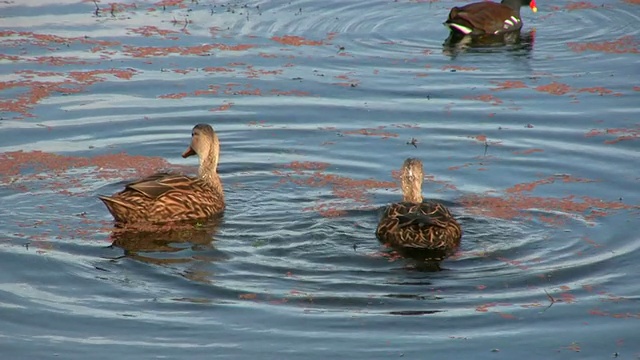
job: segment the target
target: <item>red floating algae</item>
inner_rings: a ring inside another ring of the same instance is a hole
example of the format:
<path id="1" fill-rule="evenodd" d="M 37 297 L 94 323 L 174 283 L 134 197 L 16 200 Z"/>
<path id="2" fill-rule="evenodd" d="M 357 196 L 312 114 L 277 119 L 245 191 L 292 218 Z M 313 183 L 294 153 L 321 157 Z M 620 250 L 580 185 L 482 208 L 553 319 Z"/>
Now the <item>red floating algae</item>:
<path id="1" fill-rule="evenodd" d="M 536 91 L 542 92 L 546 92 L 553 95 L 562 95 L 566 94 L 571 91 L 571 87 L 566 84 L 564 84 L 556 82 L 552 82 L 552 83 L 545 85 L 541 85 L 535 88 Z"/>
<path id="2" fill-rule="evenodd" d="M 0 82 L 0 90 L 15 88 L 28 88 L 27 92 L 18 95 L 12 99 L 0 101 L 0 111 L 19 113 L 25 116 L 31 116 L 29 110 L 43 99 L 48 97 L 55 93 L 61 93 L 65 94 L 81 92 L 89 85 L 107 80 L 106 75 L 110 75 L 118 78 L 127 80 L 133 77 L 138 71 L 131 69 L 104 69 L 102 70 L 80 71 L 73 71 L 66 74 L 67 79 L 42 81 L 32 80 L 35 76 L 51 77 L 52 76 L 65 76 L 65 74 L 60 73 L 29 71 L 30 72 L 20 71 L 16 73 L 23 75 L 24 79 Z"/>
<path id="3" fill-rule="evenodd" d="M 0 183 L 9 185 L 20 190 L 28 191 L 30 182 L 37 181 L 39 189 L 45 188 L 53 190 L 60 194 L 77 195 L 77 191 L 68 191 L 72 189 L 77 190 L 82 188 L 84 182 L 88 176 L 98 179 L 116 179 L 141 177 L 170 166 L 163 158 L 129 155 L 124 153 L 99 155 L 91 157 L 84 157 L 68 156 L 38 151 L 25 152 L 21 151 L 10 152 L 0 153 Z M 75 169 L 91 169 L 84 178 L 67 172 Z M 22 173 L 28 171 L 27 175 Z"/>
<path id="4" fill-rule="evenodd" d="M 527 155 L 538 152 L 542 152 L 544 151 L 543 149 L 533 148 L 531 149 L 529 149 L 521 151 L 513 151 L 512 153 L 516 155 Z"/>
<path id="5" fill-rule="evenodd" d="M 3 38 L 3 45 L 8 46 L 20 46 L 25 44 L 29 44 L 37 46 L 46 47 L 52 43 L 55 44 L 68 44 L 77 43 L 97 45 L 102 47 L 120 45 L 120 42 L 114 41 L 96 40 L 86 37 L 64 37 L 48 34 L 42 34 L 25 31 L 20 31 L 6 30 L 4 31 L 0 31 L 0 38 Z"/>
<path id="6" fill-rule="evenodd" d="M 275 36 L 271 38 L 272 40 L 282 44 L 294 46 L 304 46 L 302 45 L 311 46 L 317 46 L 324 45 L 324 40 L 315 41 L 317 40 L 309 40 L 299 36 L 285 35 L 281 37 Z"/>
<path id="7" fill-rule="evenodd" d="M 489 141 L 486 135 L 482 134 L 478 135 L 470 135 L 466 137 L 472 139 L 473 139 L 482 144 L 486 146 L 490 145 L 493 146 L 500 146 L 502 145 L 502 141 Z M 488 159 L 487 157 L 483 157 L 484 160 Z"/>
<path id="8" fill-rule="evenodd" d="M 604 88 L 605 87 L 592 87 L 588 88 L 580 88 L 576 91 L 580 93 L 584 92 L 593 93 L 597 93 L 602 96 L 606 94 L 612 94 L 613 92 L 612 90 Z"/>
<path id="9" fill-rule="evenodd" d="M 520 193 L 525 191 L 529 192 L 534 190 L 538 186 L 544 184 L 551 184 L 557 181 L 557 180 L 561 180 L 565 183 L 585 183 L 596 182 L 594 180 L 579 178 L 572 177 L 568 175 L 562 175 L 558 176 L 554 176 L 538 180 L 533 182 L 517 184 L 505 190 L 506 193 Z"/>
<path id="10" fill-rule="evenodd" d="M 375 136 L 383 138 L 381 139 L 394 138 L 400 136 L 396 133 L 395 133 L 380 131 L 380 129 L 370 129 L 364 128 L 364 129 L 344 131 L 342 134 L 347 135 L 356 135 Z"/>
<path id="11" fill-rule="evenodd" d="M 571 42 L 567 44 L 572 51 L 577 52 L 591 51 L 620 54 L 623 53 L 640 53 L 638 46 L 639 42 L 632 36 L 628 35 L 612 41 L 594 42 L 587 42 L 581 43 L 575 42 Z"/>
<path id="12" fill-rule="evenodd" d="M 169 7 L 174 6 L 183 7 L 187 6 L 183 3 L 187 0 L 161 0 L 153 4 L 158 7 Z"/>
<path id="13" fill-rule="evenodd" d="M 565 7 L 565 9 L 570 10 L 574 10 L 593 9 L 598 8 L 598 6 L 590 2 L 584 1 L 579 1 L 577 2 L 569 2 Z"/>
<path id="14" fill-rule="evenodd" d="M 479 134 L 481 135 L 469 136 L 466 137 L 471 138 L 472 138 L 478 141 L 478 142 L 485 143 L 487 140 L 487 136 L 483 134 Z"/>
<path id="15" fill-rule="evenodd" d="M 253 300 L 257 299 L 257 294 L 253 293 L 245 293 L 247 294 L 242 294 L 238 295 L 238 298 L 244 300 Z"/>
<path id="16" fill-rule="evenodd" d="M 622 141 L 634 140 L 640 137 L 640 124 L 636 124 L 636 128 L 621 128 L 599 129 L 593 129 L 586 133 L 584 137 L 590 137 L 606 135 L 617 135 L 616 138 L 604 141 L 605 144 L 615 144 Z"/>
<path id="17" fill-rule="evenodd" d="M 503 102 L 502 100 L 497 97 L 494 96 L 489 94 L 483 94 L 485 95 L 469 96 L 464 96 L 463 99 L 472 100 L 476 100 L 484 102 L 488 102 L 492 103 L 492 105 L 496 106 L 502 104 Z"/>
<path id="18" fill-rule="evenodd" d="M 208 111 L 210 111 L 214 112 L 230 110 L 229 109 L 232 107 L 234 103 L 230 102 L 231 103 L 226 103 L 221 105 L 216 108 L 213 108 Z"/>
<path id="19" fill-rule="evenodd" d="M 527 213 L 527 209 L 536 209 L 545 210 L 551 212 L 556 212 L 560 211 L 571 214 L 581 214 L 591 220 L 608 214 L 607 210 L 620 210 L 637 208 L 637 206 L 628 205 L 618 201 L 604 201 L 600 199 L 585 196 L 578 198 L 574 195 L 558 198 L 527 196 L 517 192 L 513 192 L 500 197 L 488 195 L 471 195 L 465 196 L 462 200 L 463 205 L 473 214 L 488 216 L 505 219 L 524 218 L 542 218 Z M 553 225 L 560 225 L 566 219 L 561 215 L 551 217 L 543 217 L 545 222 L 553 222 Z M 526 187 L 521 191 L 528 191 Z M 594 208 L 598 212 L 593 212 Z"/>
<path id="20" fill-rule="evenodd" d="M 290 163 L 282 166 L 285 168 L 292 169 L 293 171 L 301 173 L 302 171 L 311 170 L 321 171 L 327 169 L 330 165 L 329 163 L 304 161 L 302 162 L 298 161 L 294 161 Z"/>
<path id="21" fill-rule="evenodd" d="M 128 56 L 136 58 L 157 57 L 164 57 L 172 54 L 187 55 L 197 55 L 201 56 L 206 55 L 210 55 L 214 50 L 225 51 L 244 51 L 252 48 L 256 45 L 246 44 L 235 45 L 215 44 L 205 44 L 207 45 L 202 45 L 186 47 L 173 46 L 167 47 L 151 47 L 153 46 L 142 47 L 126 45 L 123 46 L 123 53 Z"/>
<path id="22" fill-rule="evenodd" d="M 446 65 L 441 68 L 444 71 L 448 70 L 463 71 L 475 71 L 479 69 L 476 67 L 466 67 L 454 65 Z"/>
<path id="23" fill-rule="evenodd" d="M 166 30 L 160 29 L 155 26 L 143 26 L 136 28 L 129 28 L 128 30 L 133 33 L 141 35 L 146 37 L 150 37 L 156 35 L 167 38 L 167 35 L 174 34 L 179 34 L 179 32 L 174 30 Z"/>
<path id="24" fill-rule="evenodd" d="M 497 85 L 497 87 L 493 88 L 490 89 L 493 91 L 501 91 L 511 89 L 528 88 L 528 87 L 524 82 L 520 81 L 515 81 L 507 80 L 502 82 L 496 81 L 491 81 L 491 83 L 493 83 Z"/>
<path id="25" fill-rule="evenodd" d="M 183 93 L 175 93 L 162 95 L 158 96 L 158 98 L 167 99 L 181 99 L 189 95 L 185 92 L 181 92 Z"/>
<path id="26" fill-rule="evenodd" d="M 380 188 L 397 188 L 397 183 L 389 181 L 379 181 L 372 179 L 354 179 L 333 174 L 328 174 L 324 172 L 329 166 L 329 163 L 302 161 L 295 161 L 282 166 L 288 171 L 274 170 L 274 174 L 282 177 L 279 184 L 290 183 L 300 186 L 324 188 L 325 187 L 330 188 L 333 194 L 338 199 L 327 201 L 317 201 L 313 206 L 305 207 L 303 211 L 315 211 L 323 216 L 332 217 L 345 215 L 345 208 L 354 209 L 353 202 L 359 203 L 361 208 L 369 203 L 368 192 L 373 189 Z"/>

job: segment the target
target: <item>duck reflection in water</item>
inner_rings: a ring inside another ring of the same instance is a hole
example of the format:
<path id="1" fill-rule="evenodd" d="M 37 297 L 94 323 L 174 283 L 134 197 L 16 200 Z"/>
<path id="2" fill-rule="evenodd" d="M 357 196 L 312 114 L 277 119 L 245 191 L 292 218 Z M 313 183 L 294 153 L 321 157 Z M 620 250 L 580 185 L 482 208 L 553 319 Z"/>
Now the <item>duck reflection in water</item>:
<path id="1" fill-rule="evenodd" d="M 405 269 L 409 271 L 426 272 L 438 272 L 443 270 L 441 265 L 444 260 L 454 255 L 456 249 L 441 250 L 414 248 L 406 247 L 393 246 L 388 249 L 388 258 L 394 258 L 399 256 L 410 261 L 407 265 Z"/>
<path id="2" fill-rule="evenodd" d="M 535 29 L 532 29 L 527 32 L 523 33 L 519 31 L 498 35 L 489 35 L 474 37 L 455 32 L 451 32 L 443 44 L 443 54 L 454 58 L 463 53 L 487 53 L 494 52 L 498 49 L 513 52 L 528 54 L 532 51 L 535 39 Z"/>
<path id="3" fill-rule="evenodd" d="M 133 228 L 116 226 L 111 232 L 112 247 L 117 247 L 124 250 L 124 254 L 114 259 L 129 258 L 158 265 L 186 263 L 194 260 L 193 251 L 201 252 L 215 250 L 213 243 L 215 234 L 223 218 L 219 216 L 205 221 L 193 222 L 195 221 L 166 224 L 161 226 L 153 225 L 146 229 L 140 225 Z M 212 256 L 210 260 L 215 261 L 218 256 Z"/>

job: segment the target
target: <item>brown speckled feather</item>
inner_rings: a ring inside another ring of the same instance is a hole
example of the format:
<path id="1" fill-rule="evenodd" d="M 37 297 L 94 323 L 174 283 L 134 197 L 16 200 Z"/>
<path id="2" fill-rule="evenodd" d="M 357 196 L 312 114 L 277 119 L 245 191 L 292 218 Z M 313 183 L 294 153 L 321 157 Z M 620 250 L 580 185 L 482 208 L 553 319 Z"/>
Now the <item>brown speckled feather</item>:
<path id="1" fill-rule="evenodd" d="M 219 153 L 219 140 L 212 127 L 206 124 L 198 124 L 193 128 L 191 144 L 183 154 L 185 158 L 194 155 L 198 155 L 200 162 L 198 178 L 178 174 L 158 173 L 136 181 L 126 185 L 124 190 L 112 196 L 99 196 L 118 223 L 162 223 L 204 219 L 209 218 L 224 211 L 225 205 L 223 187 L 217 172 L 217 168 Z"/>
<path id="2" fill-rule="evenodd" d="M 401 181 L 404 201 L 392 204 L 386 207 L 376 230 L 376 236 L 382 242 L 396 248 L 409 248 L 449 252 L 459 246 L 462 234 L 462 230 L 459 224 L 443 204 L 433 201 L 423 201 L 421 188 L 424 175 L 422 161 L 410 158 L 404 162 L 401 174 Z"/>
<path id="3" fill-rule="evenodd" d="M 183 175 L 162 174 L 155 174 L 127 185 L 124 190 L 110 197 L 104 196 L 99 197 L 105 204 L 117 222 L 129 223 L 136 222 L 149 222 L 156 223 L 207 218 L 224 210 L 224 199 L 223 194 L 219 192 L 202 179 L 193 178 Z"/>
<path id="4" fill-rule="evenodd" d="M 428 249 L 447 249 L 454 248 L 459 245 L 462 233 L 461 227 L 444 205 L 431 201 L 426 201 L 418 204 L 407 202 L 396 203 L 387 206 L 376 230 L 376 236 L 383 242 L 396 247 L 408 247 Z"/>

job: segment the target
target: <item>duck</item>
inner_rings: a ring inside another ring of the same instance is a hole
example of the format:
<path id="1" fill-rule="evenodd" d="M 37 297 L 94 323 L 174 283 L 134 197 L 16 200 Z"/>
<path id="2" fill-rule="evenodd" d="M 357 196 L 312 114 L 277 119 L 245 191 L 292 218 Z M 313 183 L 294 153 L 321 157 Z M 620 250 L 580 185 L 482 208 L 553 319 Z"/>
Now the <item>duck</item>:
<path id="1" fill-rule="evenodd" d="M 476 2 L 460 7 L 453 7 L 450 12 L 448 18 L 444 23 L 452 32 L 464 35 L 476 36 L 491 35 L 499 35 L 519 31 L 522 27 L 522 20 L 520 16 L 520 8 L 527 5 L 531 8 L 532 12 L 537 12 L 536 0 L 503 0 L 499 3 L 487 1 Z"/>
<path id="2" fill-rule="evenodd" d="M 423 201 L 422 186 L 424 173 L 422 161 L 414 158 L 409 158 L 404 161 L 401 172 L 401 186 L 403 194 L 403 201 L 386 206 L 377 226 L 376 235 L 381 242 L 395 248 L 450 252 L 459 246 L 462 235 L 461 227 L 446 206 L 436 201 Z"/>
<path id="3" fill-rule="evenodd" d="M 219 159 L 220 145 L 218 137 L 213 128 L 207 124 L 196 124 L 192 130 L 190 144 L 182 154 L 183 159 L 197 154 L 199 161 L 198 177 L 160 172 L 127 184 L 123 190 L 111 196 L 99 196 L 115 220 L 117 224 L 135 224 L 142 223 L 161 224 L 165 223 L 206 219 L 223 213 L 225 206 L 225 201 L 222 183 L 217 171 L 217 167 Z"/>

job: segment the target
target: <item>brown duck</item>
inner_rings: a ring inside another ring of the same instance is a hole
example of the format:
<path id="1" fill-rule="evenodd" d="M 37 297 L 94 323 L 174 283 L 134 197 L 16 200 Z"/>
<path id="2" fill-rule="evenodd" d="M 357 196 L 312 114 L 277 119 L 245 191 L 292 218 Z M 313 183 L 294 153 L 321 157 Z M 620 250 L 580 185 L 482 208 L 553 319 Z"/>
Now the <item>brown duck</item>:
<path id="1" fill-rule="evenodd" d="M 118 223 L 126 224 L 137 223 L 162 223 L 209 218 L 224 211 L 225 205 L 222 183 L 217 173 L 217 166 L 219 158 L 219 140 L 213 128 L 207 124 L 198 124 L 193 128 L 191 144 L 182 155 L 183 158 L 198 154 L 200 164 L 198 174 L 195 178 L 177 174 L 158 173 L 139 180 L 126 185 L 124 190 L 111 196 L 99 196 Z"/>
<path id="2" fill-rule="evenodd" d="M 421 189 L 423 180 L 423 165 L 420 160 L 409 158 L 403 164 L 401 176 L 401 183 L 404 201 L 387 206 L 381 218 L 375 234 L 381 242 L 397 248 L 411 248 L 427 250 L 449 251 L 459 247 L 462 232 L 461 227 L 444 205 L 433 201 L 423 201 Z"/>

